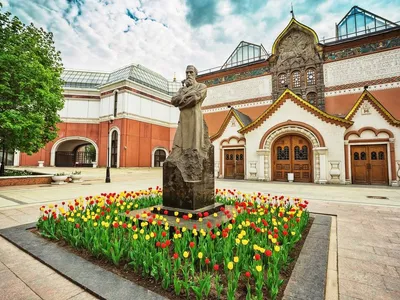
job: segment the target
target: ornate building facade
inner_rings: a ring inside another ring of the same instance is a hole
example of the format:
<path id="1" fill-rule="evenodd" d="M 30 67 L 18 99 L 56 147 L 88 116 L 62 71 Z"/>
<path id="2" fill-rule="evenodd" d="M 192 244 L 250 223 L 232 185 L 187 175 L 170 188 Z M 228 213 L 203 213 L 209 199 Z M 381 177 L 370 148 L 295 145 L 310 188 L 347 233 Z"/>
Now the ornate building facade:
<path id="1" fill-rule="evenodd" d="M 215 149 L 215 177 L 267 181 L 289 181 L 321 183 L 400 185 L 400 27 L 396 24 L 358 7 L 353 7 L 337 26 L 337 38 L 321 41 L 314 30 L 292 18 L 286 27 L 276 39 L 269 54 L 263 46 L 242 41 L 221 68 L 201 73 L 197 80 L 208 85 L 208 94 L 202 108 Z M 181 84 L 168 81 L 160 75 L 139 65 L 131 65 L 111 73 L 86 72 L 71 70 L 64 72 L 66 105 L 60 114 L 64 122 L 60 124 L 59 137 L 33 156 L 14 154 L 14 165 L 37 165 L 39 160 L 49 166 L 93 165 L 119 167 L 160 167 L 171 149 L 179 113 L 169 101 Z M 90 155 L 81 153 L 91 149 Z"/>

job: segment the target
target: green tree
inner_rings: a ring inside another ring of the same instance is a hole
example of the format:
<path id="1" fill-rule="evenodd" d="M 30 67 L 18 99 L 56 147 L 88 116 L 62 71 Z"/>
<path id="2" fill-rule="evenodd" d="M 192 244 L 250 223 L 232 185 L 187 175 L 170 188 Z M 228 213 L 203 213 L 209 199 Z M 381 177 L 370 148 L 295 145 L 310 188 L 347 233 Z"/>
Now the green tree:
<path id="1" fill-rule="evenodd" d="M 63 69 L 60 52 L 55 49 L 52 33 L 45 31 L 41 28 L 36 28 L 32 23 L 28 26 L 24 24 L 16 17 L 11 17 L 10 12 L 4 12 L 0 2 L 0 150 L 3 154 L 2 162 L 0 170 L 0 176 L 4 175 L 5 152 L 17 150 L 30 154 L 38 152 L 48 142 L 57 137 L 57 123 L 61 122 L 57 112 L 63 108 L 64 104 L 61 74 Z"/>

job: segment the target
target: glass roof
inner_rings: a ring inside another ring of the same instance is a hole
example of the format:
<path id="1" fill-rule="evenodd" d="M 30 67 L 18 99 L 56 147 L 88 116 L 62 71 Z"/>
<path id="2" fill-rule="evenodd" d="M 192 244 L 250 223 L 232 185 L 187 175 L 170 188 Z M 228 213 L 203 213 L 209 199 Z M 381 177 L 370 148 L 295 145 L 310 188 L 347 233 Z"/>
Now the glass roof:
<path id="1" fill-rule="evenodd" d="M 398 27 L 399 25 L 368 11 L 361 8 L 357 6 L 353 6 L 350 10 L 337 26 L 337 34 L 339 39 L 345 39 L 370 33 L 391 28 Z"/>
<path id="2" fill-rule="evenodd" d="M 98 86 L 107 82 L 109 75 L 108 73 L 94 72 L 86 71 L 68 70 L 64 70 L 62 73 L 61 78 L 65 81 L 64 85 L 65 87 L 80 88 L 95 88 Z"/>
<path id="3" fill-rule="evenodd" d="M 221 68 L 224 69 L 249 63 L 268 58 L 268 54 L 262 44 L 258 45 L 242 41 L 240 43 Z"/>
<path id="4" fill-rule="evenodd" d="M 182 85 L 180 83 L 175 81 L 171 82 L 159 74 L 138 64 L 133 64 L 109 73 L 69 70 L 64 70 L 62 74 L 62 78 L 65 82 L 63 87 L 80 88 L 88 88 L 97 89 L 106 84 L 128 79 L 149 87 L 166 94 L 172 95 L 176 93 Z"/>

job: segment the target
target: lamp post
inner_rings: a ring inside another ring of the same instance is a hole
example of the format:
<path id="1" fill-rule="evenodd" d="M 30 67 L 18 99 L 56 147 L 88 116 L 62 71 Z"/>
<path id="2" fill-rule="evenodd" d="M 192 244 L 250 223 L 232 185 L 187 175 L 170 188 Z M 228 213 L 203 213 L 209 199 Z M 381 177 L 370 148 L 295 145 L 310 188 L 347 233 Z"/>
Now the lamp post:
<path id="1" fill-rule="evenodd" d="M 114 116 L 111 116 L 108 122 L 107 139 L 107 159 L 106 176 L 105 181 L 106 183 L 110 183 L 111 182 L 110 175 L 110 139 L 109 132 L 110 134 L 110 126 L 113 122 L 114 120 Z"/>

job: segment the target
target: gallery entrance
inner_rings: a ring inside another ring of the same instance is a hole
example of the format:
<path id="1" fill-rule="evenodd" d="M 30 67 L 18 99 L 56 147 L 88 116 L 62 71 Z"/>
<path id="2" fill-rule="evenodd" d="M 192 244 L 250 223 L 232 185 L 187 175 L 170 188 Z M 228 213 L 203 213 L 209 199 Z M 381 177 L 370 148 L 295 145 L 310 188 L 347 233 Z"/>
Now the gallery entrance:
<path id="1" fill-rule="evenodd" d="M 244 149 L 225 149 L 224 152 L 224 178 L 235 179 L 244 179 Z"/>
<path id="2" fill-rule="evenodd" d="M 387 145 L 359 145 L 355 146 L 351 146 L 351 157 L 352 183 L 356 184 L 383 185 L 388 184 L 388 172 L 387 149 Z"/>
<path id="3" fill-rule="evenodd" d="M 312 153 L 309 141 L 304 137 L 297 135 L 288 135 L 281 137 L 273 144 L 272 159 L 272 166 L 273 164 L 272 175 L 274 181 L 288 181 L 288 173 L 294 173 L 294 182 L 312 182 Z"/>

